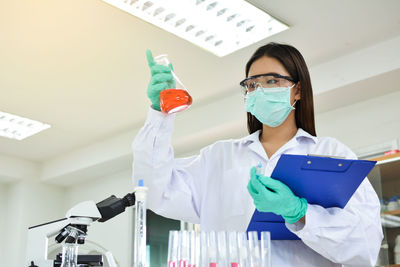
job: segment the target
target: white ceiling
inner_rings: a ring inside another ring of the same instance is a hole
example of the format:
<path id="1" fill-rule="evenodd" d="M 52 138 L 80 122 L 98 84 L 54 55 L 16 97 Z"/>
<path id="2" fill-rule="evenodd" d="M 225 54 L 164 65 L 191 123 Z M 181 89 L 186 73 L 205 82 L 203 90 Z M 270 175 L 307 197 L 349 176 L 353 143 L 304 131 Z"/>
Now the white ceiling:
<path id="1" fill-rule="evenodd" d="M 302 1 L 292 0 L 248 1 L 289 25 L 290 29 L 225 57 L 219 58 L 175 36 L 99 0 L 40 1 L 22 0 L 16 1 L 0 0 L 0 110 L 51 124 L 52 128 L 23 141 L 0 138 L 0 154 L 30 161 L 44 163 L 58 157 L 136 129 L 144 122 L 149 104 L 146 95 L 147 84 L 150 77 L 145 57 L 145 49 L 151 49 L 153 54 L 168 53 L 180 78 L 184 82 L 194 99 L 193 109 L 200 110 L 205 107 L 202 114 L 207 115 L 207 103 L 229 95 L 239 95 L 237 83 L 244 77 L 244 65 L 257 47 L 270 41 L 286 42 L 293 45 L 301 51 L 312 70 L 339 58 L 345 61 L 346 57 L 400 36 L 400 0 L 340 0 L 334 1 L 306 0 Z M 365 74 L 366 79 L 360 79 L 346 85 L 334 87 L 316 97 L 317 112 L 331 109 L 399 89 L 393 86 L 379 92 L 376 87 L 367 87 L 371 78 L 378 84 L 379 79 L 389 85 L 400 84 L 399 63 L 381 72 Z M 353 92 L 349 98 L 343 102 L 343 92 Z M 191 117 L 186 124 L 197 123 Z M 381 51 L 379 47 L 374 50 L 378 56 Z M 314 82 L 314 91 L 319 91 Z M 364 58 L 368 58 L 368 54 L 364 53 Z"/>

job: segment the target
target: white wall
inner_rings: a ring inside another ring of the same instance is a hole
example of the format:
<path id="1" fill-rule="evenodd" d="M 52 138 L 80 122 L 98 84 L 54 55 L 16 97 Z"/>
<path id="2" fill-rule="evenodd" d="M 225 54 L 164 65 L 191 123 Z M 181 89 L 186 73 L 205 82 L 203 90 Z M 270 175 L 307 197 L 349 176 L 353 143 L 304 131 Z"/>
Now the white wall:
<path id="1" fill-rule="evenodd" d="M 133 216 L 134 212 L 132 206 L 123 213 L 104 223 L 93 223 L 88 230 L 88 240 L 92 241 L 111 251 L 121 267 L 127 266 L 131 266 L 131 258 L 133 254 Z M 120 198 L 133 191 L 133 186 L 131 180 L 131 170 L 127 170 L 110 176 L 104 177 L 78 184 L 67 189 L 67 202 L 69 207 L 70 207 L 84 200 L 92 200 L 98 202 L 112 195 Z"/>
<path id="2" fill-rule="evenodd" d="M 354 150 L 364 147 L 382 143 L 392 140 L 400 138 L 400 106 L 399 102 L 400 98 L 400 91 L 365 101 L 360 102 L 337 109 L 316 115 L 316 122 L 317 134 L 320 136 L 331 136 L 336 138 Z"/>
<path id="3" fill-rule="evenodd" d="M 2 260 L 2 266 L 13 267 L 26 266 L 25 262 L 27 235 L 28 227 L 64 217 L 65 210 L 64 201 L 65 196 L 63 189 L 57 186 L 44 184 L 32 179 L 33 180 L 21 180 L 8 185 L 4 195 L 5 199 L 5 224 L 2 242 L 5 257 Z"/>

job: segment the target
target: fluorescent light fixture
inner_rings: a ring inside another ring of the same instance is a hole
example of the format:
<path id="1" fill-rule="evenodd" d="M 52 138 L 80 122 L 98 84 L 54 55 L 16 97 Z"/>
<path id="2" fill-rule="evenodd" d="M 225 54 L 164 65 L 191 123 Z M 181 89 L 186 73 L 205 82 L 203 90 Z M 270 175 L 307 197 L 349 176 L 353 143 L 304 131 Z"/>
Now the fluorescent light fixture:
<path id="1" fill-rule="evenodd" d="M 243 48 L 279 32 L 288 29 L 288 26 L 280 22 L 263 11 L 243 0 L 136 0 L 102 0 L 108 3 L 157 26 L 197 45 L 221 57 Z"/>
<path id="2" fill-rule="evenodd" d="M 41 131 L 51 127 L 50 125 L 46 124 L 33 120 L 25 118 L 15 115 L 3 112 L 0 111 L 0 136 L 1 136 L 13 139 L 21 140 L 27 137 L 35 134 Z"/>

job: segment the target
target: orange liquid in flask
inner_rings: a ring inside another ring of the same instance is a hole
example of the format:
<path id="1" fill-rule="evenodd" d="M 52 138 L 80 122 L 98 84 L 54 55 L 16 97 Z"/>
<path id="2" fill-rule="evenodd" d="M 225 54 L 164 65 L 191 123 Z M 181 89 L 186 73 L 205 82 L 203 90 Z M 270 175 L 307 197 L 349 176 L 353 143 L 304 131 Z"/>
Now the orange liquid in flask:
<path id="1" fill-rule="evenodd" d="M 186 90 L 180 89 L 166 89 L 160 92 L 160 103 L 162 112 L 167 113 L 173 113 L 181 111 L 189 107 L 192 103 L 192 98 Z"/>

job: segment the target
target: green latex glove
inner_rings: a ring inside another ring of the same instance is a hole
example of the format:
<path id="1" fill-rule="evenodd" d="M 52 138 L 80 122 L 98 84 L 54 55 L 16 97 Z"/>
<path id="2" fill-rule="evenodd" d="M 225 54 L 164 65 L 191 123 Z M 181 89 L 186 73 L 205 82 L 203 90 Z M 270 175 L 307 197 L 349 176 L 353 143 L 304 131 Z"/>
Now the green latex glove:
<path id="1" fill-rule="evenodd" d="M 250 180 L 247 187 L 248 191 L 252 197 L 257 210 L 261 212 L 272 212 L 283 217 L 287 223 L 292 223 L 296 222 L 305 215 L 307 208 L 307 203 L 306 199 L 295 196 L 289 187 L 283 183 L 272 178 L 256 174 L 256 167 L 253 167 L 250 172 L 251 179 Z"/>
<path id="2" fill-rule="evenodd" d="M 175 81 L 172 74 L 171 75 L 172 64 L 168 67 L 163 65 L 155 64 L 151 51 L 147 49 L 146 54 L 147 59 L 151 72 L 151 78 L 147 90 L 147 94 L 149 98 L 152 103 L 153 108 L 159 111 L 161 110 L 160 105 L 160 92 L 166 89 L 175 88 Z"/>

